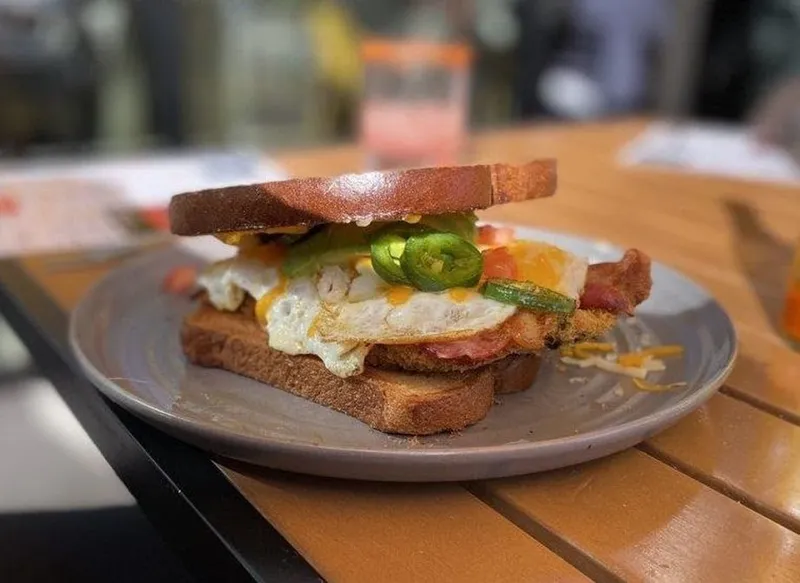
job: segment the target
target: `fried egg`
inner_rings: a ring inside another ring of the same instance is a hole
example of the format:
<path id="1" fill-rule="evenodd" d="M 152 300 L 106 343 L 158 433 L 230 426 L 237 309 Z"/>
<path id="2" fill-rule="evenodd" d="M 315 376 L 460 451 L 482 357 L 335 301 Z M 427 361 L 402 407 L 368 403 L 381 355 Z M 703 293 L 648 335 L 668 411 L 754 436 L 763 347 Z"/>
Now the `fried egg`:
<path id="1" fill-rule="evenodd" d="M 517 241 L 508 246 L 509 252 L 514 258 L 517 268 L 517 279 L 531 282 L 577 300 L 584 286 L 588 267 L 588 261 L 567 251 L 548 243 L 533 241 Z"/>
<path id="2" fill-rule="evenodd" d="M 351 282 L 345 301 L 335 301 L 323 296 L 324 304 L 316 325 L 320 335 L 327 340 L 388 344 L 408 344 L 459 339 L 499 326 L 516 311 L 516 307 L 485 298 L 474 290 L 459 289 L 436 293 L 422 292 L 406 286 L 390 286 L 373 271 L 369 258 L 356 262 L 355 268 L 357 275 Z"/>
<path id="3" fill-rule="evenodd" d="M 317 325 L 321 336 L 329 340 L 387 344 L 408 344 L 461 339 L 498 326 L 514 314 L 517 308 L 482 296 L 474 290 L 458 288 L 438 293 L 422 292 L 406 286 L 391 286 L 375 273 L 369 258 L 362 258 L 355 264 L 356 276 L 350 284 L 346 302 L 326 302 Z M 519 241 L 508 246 L 517 264 L 518 279 L 532 282 L 574 299 L 578 298 L 584 285 L 588 266 L 587 260 L 545 242 Z"/>

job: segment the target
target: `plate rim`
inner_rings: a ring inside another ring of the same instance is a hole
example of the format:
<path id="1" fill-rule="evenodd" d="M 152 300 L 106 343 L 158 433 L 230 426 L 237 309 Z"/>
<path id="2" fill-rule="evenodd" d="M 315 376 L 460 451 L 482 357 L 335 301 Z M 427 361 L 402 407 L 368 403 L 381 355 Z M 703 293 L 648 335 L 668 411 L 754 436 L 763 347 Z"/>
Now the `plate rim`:
<path id="1" fill-rule="evenodd" d="M 78 329 L 80 315 L 91 306 L 93 298 L 122 273 L 155 261 L 158 257 L 178 252 L 193 255 L 179 245 L 174 244 L 164 248 L 146 251 L 140 256 L 127 260 L 104 275 L 90 286 L 70 313 L 68 333 L 69 346 L 79 365 L 93 385 L 112 401 L 145 419 L 169 426 L 175 425 L 182 430 L 206 439 L 221 440 L 228 444 L 260 448 L 266 450 L 278 449 L 290 455 L 334 457 L 341 458 L 372 456 L 399 461 L 412 460 L 425 463 L 446 457 L 450 463 L 455 457 L 468 465 L 502 454 L 515 456 L 535 450 L 538 456 L 567 447 L 584 448 L 598 440 L 614 438 L 620 441 L 633 435 L 667 427 L 701 405 L 719 389 L 733 370 L 739 353 L 739 338 L 732 320 L 727 311 L 705 287 L 680 271 L 664 263 L 653 261 L 653 264 L 692 284 L 710 300 L 724 318 L 731 347 L 727 362 L 711 378 L 676 403 L 633 420 L 579 434 L 534 441 L 511 442 L 507 444 L 428 449 L 423 446 L 419 447 L 377 449 L 354 446 L 318 444 L 288 440 L 272 436 L 249 436 L 221 427 L 184 418 L 162 409 L 131 393 L 101 372 L 81 348 Z M 495 225 L 509 226 L 550 236 L 567 238 L 592 246 L 603 246 L 603 250 L 618 253 L 624 252 L 623 248 L 606 240 L 589 238 L 567 232 L 499 221 L 490 221 Z M 394 438 L 407 439 L 412 436 L 391 434 Z M 201 264 L 205 261 L 202 257 L 194 256 L 196 262 Z M 281 390 L 262 383 L 268 389 Z"/>

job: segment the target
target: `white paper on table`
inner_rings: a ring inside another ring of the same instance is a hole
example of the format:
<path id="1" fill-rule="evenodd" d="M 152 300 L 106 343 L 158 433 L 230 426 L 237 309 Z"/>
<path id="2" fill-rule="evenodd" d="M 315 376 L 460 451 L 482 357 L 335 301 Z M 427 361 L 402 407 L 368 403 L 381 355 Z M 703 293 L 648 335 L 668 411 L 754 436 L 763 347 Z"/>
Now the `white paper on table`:
<path id="1" fill-rule="evenodd" d="M 628 166 L 642 165 L 667 167 L 679 171 L 714 175 L 751 180 L 797 184 L 800 180 L 800 167 L 785 151 L 757 143 L 744 126 L 689 122 L 678 124 L 659 122 L 650 125 L 647 129 L 624 147 L 619 154 L 619 163 Z"/>
<path id="2" fill-rule="evenodd" d="M 0 213 L 0 257 L 57 250 L 124 246 L 137 241 L 114 217 L 114 210 L 133 207 L 164 207 L 175 193 L 237 184 L 263 182 L 285 178 L 285 172 L 271 160 L 257 153 L 225 151 L 221 152 L 196 152 L 118 159 L 40 162 L 17 165 L 0 165 L 0 199 L 11 197 L 17 201 L 18 208 L 14 214 Z M 210 236 L 182 240 L 181 244 L 205 256 L 216 257 L 229 249 Z"/>

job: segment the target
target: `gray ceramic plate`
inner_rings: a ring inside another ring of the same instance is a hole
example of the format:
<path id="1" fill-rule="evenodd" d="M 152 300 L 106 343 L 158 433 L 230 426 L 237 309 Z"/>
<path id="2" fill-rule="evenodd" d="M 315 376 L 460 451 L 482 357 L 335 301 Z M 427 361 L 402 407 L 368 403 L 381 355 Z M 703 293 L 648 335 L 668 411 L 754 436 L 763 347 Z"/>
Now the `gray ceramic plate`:
<path id="1" fill-rule="evenodd" d="M 187 365 L 180 350 L 178 335 L 181 319 L 193 306 L 189 300 L 160 293 L 160 282 L 172 266 L 189 263 L 203 264 L 203 259 L 177 248 L 137 259 L 108 275 L 87 294 L 71 317 L 70 344 L 89 378 L 107 397 L 171 435 L 221 455 L 271 467 L 306 473 L 348 478 L 401 481 L 435 481 L 480 479 L 536 472 L 590 460 L 630 447 L 676 421 L 709 398 L 730 372 L 736 352 L 735 331 L 726 313 L 702 288 L 670 269 L 655 263 L 653 296 L 639 308 L 637 317 L 619 325 L 609 336 L 623 348 L 636 348 L 644 343 L 684 345 L 685 356 L 668 361 L 668 370 L 652 378 L 657 382 L 687 382 L 685 387 L 668 392 L 650 393 L 637 390 L 628 379 L 591 369 L 557 370 L 554 354 L 546 362 L 531 390 L 503 397 L 484 420 L 459 434 L 410 439 L 382 434 L 345 415 L 231 373 Z M 550 241 L 598 261 L 619 259 L 622 251 L 607 245 L 553 233 L 519 228 L 518 236 Z"/>

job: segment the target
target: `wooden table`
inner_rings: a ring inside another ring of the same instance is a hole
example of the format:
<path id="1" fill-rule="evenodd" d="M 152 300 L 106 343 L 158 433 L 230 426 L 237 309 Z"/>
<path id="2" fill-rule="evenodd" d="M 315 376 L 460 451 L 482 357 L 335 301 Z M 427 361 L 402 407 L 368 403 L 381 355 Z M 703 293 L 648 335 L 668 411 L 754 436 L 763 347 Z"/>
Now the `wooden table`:
<path id="1" fill-rule="evenodd" d="M 665 432 L 631 450 L 581 466 L 542 474 L 476 483 L 437 485 L 355 483 L 291 475 L 219 461 L 217 465 L 246 501 L 232 497 L 210 507 L 203 519 L 215 525 L 229 508 L 249 528 L 257 528 L 248 510 L 256 509 L 324 579 L 332 582 L 455 581 L 505 582 L 516 581 L 800 581 L 800 355 L 787 347 L 776 331 L 787 269 L 800 228 L 800 189 L 654 171 L 620 169 L 613 160 L 619 148 L 644 127 L 641 121 L 611 124 L 543 127 L 488 133 L 474 139 L 475 160 L 520 162 L 543 155 L 559 158 L 559 193 L 552 199 L 486 211 L 483 216 L 601 238 L 621 246 L 635 246 L 702 283 L 733 316 L 741 341 L 739 360 L 725 387 L 701 408 Z M 25 312 L 41 328 L 73 307 L 87 287 L 111 266 L 105 265 L 72 272 L 49 272 L 42 257 L 29 257 L 2 267 L 0 277 L 20 323 Z M 284 154 L 280 160 L 290 172 L 299 175 L 338 173 L 358 169 L 360 158 L 352 147 Z M 248 557 L 269 556 L 273 539 L 267 526 L 255 540 L 243 533 L 225 543 Z M 144 447 L 177 443 L 153 431 Z M 203 491 L 202 486 L 183 475 L 181 488 Z M 134 432 L 145 430 L 123 413 L 117 413 Z M 42 338 L 26 328 L 25 337 L 35 345 Z M 103 451 L 114 459 L 113 447 Z"/>

